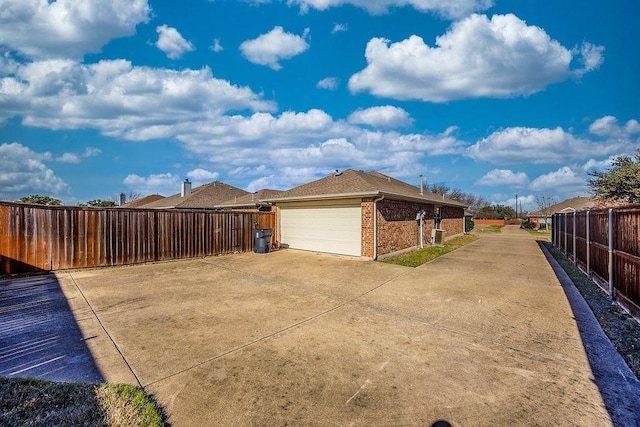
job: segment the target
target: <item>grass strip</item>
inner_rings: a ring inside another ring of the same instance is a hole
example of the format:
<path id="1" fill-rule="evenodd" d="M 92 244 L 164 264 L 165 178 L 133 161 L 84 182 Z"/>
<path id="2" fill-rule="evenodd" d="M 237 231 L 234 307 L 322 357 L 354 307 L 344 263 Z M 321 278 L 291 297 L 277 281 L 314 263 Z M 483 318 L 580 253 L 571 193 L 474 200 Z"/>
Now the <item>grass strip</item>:
<path id="1" fill-rule="evenodd" d="M 0 378 L 0 426 L 42 426 L 46 425 L 113 426 L 142 426 L 157 427 L 166 426 L 166 418 L 160 406 L 142 389 L 133 385 L 105 383 L 101 384 L 77 383 L 61 383 L 25 378 Z"/>
<path id="2" fill-rule="evenodd" d="M 481 233 L 501 233 L 502 229 L 502 227 L 497 225 L 491 225 L 487 226 L 482 226 L 475 228 L 474 227 L 474 232 Z"/>
<path id="3" fill-rule="evenodd" d="M 560 251 L 548 242 L 544 244 L 551 254 L 558 262 L 573 282 L 591 309 L 603 330 L 618 352 L 623 358 L 633 373 L 640 379 L 640 324 L 618 304 L 610 300 L 606 293 L 580 270 Z"/>
<path id="4" fill-rule="evenodd" d="M 549 241 L 551 240 L 551 230 L 545 230 L 529 229 L 525 229 L 527 232 L 535 236 L 540 240 Z"/>
<path id="5" fill-rule="evenodd" d="M 468 244 L 478 239 L 478 236 L 467 234 L 449 240 L 442 246 L 430 246 L 408 253 L 397 256 L 384 259 L 381 262 L 411 267 L 416 267 L 433 260 L 452 251 Z"/>

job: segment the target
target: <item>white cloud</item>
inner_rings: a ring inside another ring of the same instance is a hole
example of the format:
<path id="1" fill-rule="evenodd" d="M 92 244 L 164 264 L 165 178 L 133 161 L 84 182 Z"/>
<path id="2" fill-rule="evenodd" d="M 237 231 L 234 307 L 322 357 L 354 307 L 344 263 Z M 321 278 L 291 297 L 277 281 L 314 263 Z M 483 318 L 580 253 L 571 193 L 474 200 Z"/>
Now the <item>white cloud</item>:
<path id="1" fill-rule="evenodd" d="M 390 128 L 410 126 L 414 121 L 411 117 L 404 109 L 389 105 L 357 110 L 350 115 L 348 119 L 349 123 L 368 125 L 376 127 Z"/>
<path id="2" fill-rule="evenodd" d="M 69 192 L 69 185 L 56 175 L 53 170 L 49 169 L 42 161 L 52 158 L 50 153 L 38 153 L 19 143 L 0 143 L 0 200 L 8 200 L 12 201 L 33 194 L 47 195 L 57 198 Z"/>
<path id="3" fill-rule="evenodd" d="M 187 177 L 191 178 L 193 182 L 198 183 L 206 183 L 218 180 L 220 174 L 217 172 L 212 172 L 201 168 L 197 168 L 187 173 Z"/>
<path id="4" fill-rule="evenodd" d="M 603 46 L 597 46 L 590 43 L 584 42 L 579 51 L 582 64 L 583 64 L 584 68 L 575 70 L 576 77 L 580 77 L 586 73 L 595 70 L 604 62 L 603 53 L 605 49 Z"/>
<path id="5" fill-rule="evenodd" d="M 170 173 L 151 174 L 145 177 L 135 174 L 129 174 L 122 182 L 134 191 L 144 194 L 154 194 L 171 195 L 180 191 L 182 179 L 180 175 L 168 172 Z M 208 170 L 200 168 L 195 168 L 184 175 L 191 180 L 194 188 L 218 180 L 220 176 L 219 172 L 212 172 Z"/>
<path id="6" fill-rule="evenodd" d="M 72 153 L 64 153 L 63 155 L 55 159 L 56 161 L 66 163 L 80 163 L 81 160 L 79 155 Z"/>
<path id="7" fill-rule="evenodd" d="M 490 205 L 501 205 L 516 208 L 516 199 L 515 194 L 511 196 L 503 194 L 496 194 L 491 197 Z M 529 194 L 531 195 L 518 195 L 517 200 L 518 213 L 529 210 L 534 209 L 534 205 L 536 197 L 537 196 Z"/>
<path id="8" fill-rule="evenodd" d="M 252 167 L 268 164 L 270 169 L 261 175 L 277 174 L 277 170 L 295 164 L 297 168 L 311 168 L 330 171 L 339 168 L 397 171 L 397 176 L 403 176 L 425 168 L 420 165 L 428 152 L 429 157 L 462 152 L 464 143 L 455 137 L 455 128 L 451 128 L 440 134 L 407 134 L 369 130 L 343 121 L 336 121 L 321 110 L 311 110 L 305 113 L 285 112 L 278 116 L 265 113 L 257 113 L 249 117 L 236 116 L 225 119 L 224 123 L 208 123 L 199 128 L 197 133 L 186 135 L 181 139 L 189 151 L 196 154 L 201 160 L 217 164 L 225 164 L 229 168 Z"/>
<path id="9" fill-rule="evenodd" d="M 629 137 L 640 132 L 640 123 L 634 119 L 628 121 L 623 127 L 619 126 L 617 118 L 610 116 L 605 116 L 596 120 L 590 125 L 589 130 L 593 134 L 604 137 L 621 138 Z"/>
<path id="10" fill-rule="evenodd" d="M 318 82 L 316 86 L 318 88 L 330 90 L 336 90 L 339 84 L 339 79 L 334 77 L 326 77 Z"/>
<path id="11" fill-rule="evenodd" d="M 476 185 L 485 186 L 502 186 L 504 185 L 514 187 L 523 186 L 529 184 L 529 178 L 525 173 L 521 172 L 516 173 L 510 170 L 498 169 L 494 169 L 486 174 L 478 180 L 476 181 Z"/>
<path id="12" fill-rule="evenodd" d="M 147 0 L 59 0 L 53 1 L 31 0 L 2 0 L 0 16 L 0 43 L 30 58 L 80 58 L 87 53 L 97 52 L 112 39 L 133 35 L 137 24 L 148 22 L 150 10 Z"/>
<path id="13" fill-rule="evenodd" d="M 368 92 L 377 96 L 406 100 L 415 99 L 431 102 L 445 102 L 459 99 L 488 97 L 503 98 L 529 95 L 545 89 L 548 85 L 568 79 L 576 73 L 569 68 L 574 57 L 571 51 L 549 37 L 543 29 L 529 25 L 514 15 L 494 15 L 490 20 L 484 15 L 473 15 L 453 24 L 447 33 L 437 38 L 435 47 L 428 46 L 421 37 L 414 35 L 405 40 L 395 43 L 383 38 L 374 38 L 368 42 L 365 54 L 368 65 L 365 69 L 353 75 L 348 82 L 352 92 Z M 588 55 L 583 73 L 590 71 L 598 61 L 594 59 L 598 46 L 592 46 L 587 50 L 583 50 L 582 54 Z"/>
<path id="14" fill-rule="evenodd" d="M 615 144 L 608 142 L 602 143 L 576 137 L 559 127 L 554 129 L 540 128 L 513 127 L 497 131 L 468 148 L 466 154 L 472 158 L 496 164 L 532 163 L 536 164 L 551 163 L 560 163 L 569 160 L 579 160 L 594 155 L 601 156 L 611 154 L 628 145 L 630 141 L 621 141 Z"/>
<path id="15" fill-rule="evenodd" d="M 382 14 L 387 13 L 390 8 L 397 7 L 410 6 L 421 12 L 431 12 L 444 17 L 451 18 L 458 18 L 467 15 L 472 12 L 485 10 L 493 5 L 493 0 L 449 0 L 445 1 L 423 0 L 288 0 L 288 4 L 296 4 L 300 6 L 302 12 L 305 13 L 311 8 L 323 11 L 331 7 L 338 7 L 347 4 L 362 8 L 373 14 Z"/>
<path id="16" fill-rule="evenodd" d="M 52 159 L 59 162 L 68 163 L 80 163 L 83 157 L 84 158 L 97 156 L 101 154 L 101 150 L 94 147 L 87 147 L 84 152 L 79 154 L 77 153 L 64 153 L 60 156 Z"/>
<path id="17" fill-rule="evenodd" d="M 346 24 L 336 23 L 333 28 L 331 32 L 333 34 L 341 32 L 346 32 L 348 31 L 348 27 Z"/>
<path id="18" fill-rule="evenodd" d="M 214 78 L 209 68 L 176 71 L 162 68 L 136 67 L 124 60 L 108 61 L 87 65 L 61 60 L 50 60 L 30 63 L 19 67 L 14 77 L 7 77 L 0 80 L 0 89 L 7 85 L 13 88 L 10 96 L 0 98 L 0 111 L 5 114 L 4 119 L 15 116 L 22 116 L 25 125 L 57 129 L 72 129 L 87 128 L 98 129 L 105 135 L 140 140 L 175 136 L 179 128 L 189 127 L 194 122 L 212 120 L 229 111 L 273 111 L 276 105 L 263 99 L 249 88 L 232 85 L 228 81 Z"/>
<path id="19" fill-rule="evenodd" d="M 582 167 L 583 171 L 588 172 L 596 170 L 600 170 L 605 169 L 613 165 L 614 159 L 620 155 L 613 155 L 608 158 L 600 161 L 593 159 L 589 159 Z"/>
<path id="20" fill-rule="evenodd" d="M 302 53 L 309 49 L 309 45 L 305 40 L 305 38 L 291 33 L 286 33 L 281 26 L 276 26 L 270 32 L 261 35 L 255 39 L 245 41 L 241 44 L 240 49 L 243 55 L 251 62 L 256 64 L 268 66 L 275 70 L 280 70 L 282 67 L 279 62 L 284 59 L 289 59 Z M 306 29 L 304 36 L 308 35 L 308 29 Z"/>
<path id="21" fill-rule="evenodd" d="M 286 190 L 309 182 L 316 179 L 320 175 L 326 175 L 331 171 L 323 168 L 303 167 L 284 167 L 276 171 L 272 169 L 264 172 L 266 175 L 258 177 L 249 183 L 246 189 L 247 191 L 254 192 L 264 188 Z"/>
<path id="22" fill-rule="evenodd" d="M 183 38 L 181 34 L 175 28 L 164 25 L 156 27 L 156 32 L 160 35 L 155 45 L 166 54 L 169 59 L 178 59 L 186 52 L 192 51 L 195 49 L 192 43 Z"/>
<path id="23" fill-rule="evenodd" d="M 82 155 L 82 157 L 92 157 L 100 155 L 103 152 L 99 149 L 94 147 L 87 147 Z"/>
<path id="24" fill-rule="evenodd" d="M 220 40 L 216 38 L 214 41 L 214 44 L 209 48 L 213 51 L 217 53 L 222 51 L 224 50 L 220 43 Z"/>
<path id="25" fill-rule="evenodd" d="M 167 196 L 179 192 L 181 180 L 179 176 L 171 173 L 167 173 L 163 174 L 152 174 L 146 177 L 143 177 L 136 174 L 129 174 L 122 182 L 133 191 L 143 194 L 161 194 Z"/>
<path id="26" fill-rule="evenodd" d="M 586 191 L 586 184 L 587 178 L 583 171 L 576 171 L 567 165 L 555 171 L 540 176 L 533 180 L 530 185 L 529 188 L 534 191 L 544 192 L 544 191 L 560 193 Z"/>

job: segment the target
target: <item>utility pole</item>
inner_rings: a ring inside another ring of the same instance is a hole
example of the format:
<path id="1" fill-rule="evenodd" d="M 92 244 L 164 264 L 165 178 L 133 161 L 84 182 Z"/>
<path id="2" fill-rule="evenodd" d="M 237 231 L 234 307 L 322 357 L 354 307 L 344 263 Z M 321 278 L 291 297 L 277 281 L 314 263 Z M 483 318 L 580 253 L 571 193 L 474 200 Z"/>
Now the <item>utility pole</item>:
<path id="1" fill-rule="evenodd" d="M 516 193 L 515 197 L 516 213 L 516 219 L 518 219 L 519 218 L 518 213 L 518 196 Z"/>

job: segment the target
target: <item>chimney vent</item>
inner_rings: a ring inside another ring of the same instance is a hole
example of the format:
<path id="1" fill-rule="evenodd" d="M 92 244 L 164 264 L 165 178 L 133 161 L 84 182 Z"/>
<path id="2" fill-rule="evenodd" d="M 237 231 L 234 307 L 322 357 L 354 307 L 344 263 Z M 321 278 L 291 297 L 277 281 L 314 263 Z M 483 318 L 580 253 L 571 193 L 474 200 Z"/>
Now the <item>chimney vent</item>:
<path id="1" fill-rule="evenodd" d="M 183 197 L 187 196 L 191 194 L 192 183 L 188 180 L 190 179 L 186 179 L 182 182 L 181 189 L 181 197 Z"/>
<path id="2" fill-rule="evenodd" d="M 125 193 L 121 192 L 119 195 L 119 206 L 120 206 L 124 205 L 126 201 L 126 197 Z"/>
<path id="3" fill-rule="evenodd" d="M 423 192 L 424 185 L 423 180 L 423 176 L 422 174 L 419 176 L 420 180 L 420 195 L 421 195 L 425 194 Z"/>

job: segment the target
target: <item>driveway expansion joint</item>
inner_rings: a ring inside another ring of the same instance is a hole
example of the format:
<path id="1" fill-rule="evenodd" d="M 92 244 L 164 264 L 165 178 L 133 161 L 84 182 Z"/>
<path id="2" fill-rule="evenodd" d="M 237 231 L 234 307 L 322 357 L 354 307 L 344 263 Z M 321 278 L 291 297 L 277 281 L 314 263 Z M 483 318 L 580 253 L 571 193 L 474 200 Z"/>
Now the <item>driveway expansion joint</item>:
<path id="1" fill-rule="evenodd" d="M 98 314 L 86 297 L 84 293 L 77 283 L 71 272 L 67 272 L 67 274 L 91 311 L 94 317 L 100 326 L 102 330 L 111 342 L 112 344 L 135 379 L 139 387 L 143 387 L 138 377 L 124 355 L 111 335 L 105 327 Z M 95 337 L 90 337 L 90 339 Z"/>

